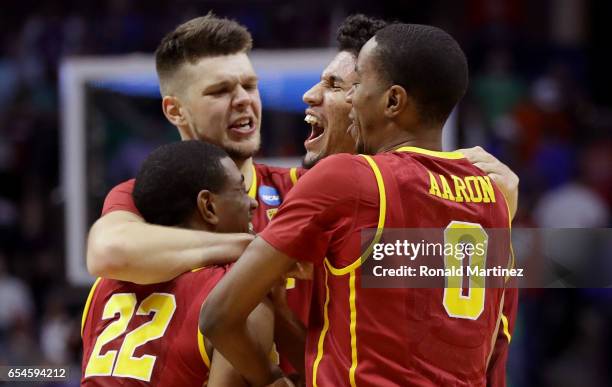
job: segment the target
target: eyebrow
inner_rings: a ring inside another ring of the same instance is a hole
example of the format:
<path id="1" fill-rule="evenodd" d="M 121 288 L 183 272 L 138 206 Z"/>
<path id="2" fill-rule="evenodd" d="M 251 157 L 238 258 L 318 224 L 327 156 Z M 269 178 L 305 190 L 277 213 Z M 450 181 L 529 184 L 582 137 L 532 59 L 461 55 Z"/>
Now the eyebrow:
<path id="1" fill-rule="evenodd" d="M 259 79 L 257 75 L 251 75 L 253 76 L 249 76 L 245 77 L 245 80 L 248 81 L 259 81 Z"/>
<path id="2" fill-rule="evenodd" d="M 322 74 L 324 75 L 320 78 L 323 80 L 330 80 L 328 81 L 332 84 L 337 83 L 344 83 L 344 82 L 343 78 L 337 75 L 329 74 Z"/>
<path id="3" fill-rule="evenodd" d="M 339 76 L 333 75 L 331 76 L 330 77 L 330 81 L 333 83 L 331 84 L 338 83 L 344 83 L 344 79 Z"/>
<path id="4" fill-rule="evenodd" d="M 226 87 L 232 83 L 231 81 L 227 80 L 223 80 L 206 86 L 201 90 L 204 92 L 206 92 L 210 90 L 214 90 L 214 89 Z"/>
<path id="5" fill-rule="evenodd" d="M 220 87 L 226 87 L 235 84 L 237 80 L 239 82 L 237 83 L 249 82 L 256 82 L 259 80 L 257 76 L 253 75 L 254 76 L 248 76 L 244 78 L 243 78 L 242 82 L 240 80 L 233 77 L 224 79 L 206 86 L 202 91 L 206 91 Z"/>

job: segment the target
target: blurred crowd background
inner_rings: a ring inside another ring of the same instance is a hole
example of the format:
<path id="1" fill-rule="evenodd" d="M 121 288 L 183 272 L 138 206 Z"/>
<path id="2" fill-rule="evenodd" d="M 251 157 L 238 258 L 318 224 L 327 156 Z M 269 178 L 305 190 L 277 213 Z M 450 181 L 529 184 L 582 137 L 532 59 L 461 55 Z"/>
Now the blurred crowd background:
<path id="1" fill-rule="evenodd" d="M 519 210 L 513 227 L 610 227 L 612 199 L 612 61 L 608 55 L 611 3 L 604 1 L 554 0 L 532 2 L 527 0 L 391 1 L 333 1 L 227 0 L 223 1 L 113 0 L 75 1 L 23 0 L 3 3 L 0 13 L 0 365 L 52 365 L 73 366 L 78 376 L 80 364 L 80 314 L 88 289 L 73 287 L 66 280 L 63 218 L 65 199 L 58 175 L 61 161 L 58 68 L 63 57 L 83 55 L 113 55 L 137 52 L 152 53 L 162 36 L 183 21 L 213 10 L 217 15 L 234 18 L 247 26 L 253 35 L 255 48 L 275 49 L 333 47 L 336 28 L 348 14 L 359 12 L 392 20 L 436 25 L 452 33 L 467 53 L 471 71 L 471 86 L 457 113 L 460 147 L 481 145 L 510 166 L 521 177 Z M 521 292 L 520 309 L 508 367 L 510 386 L 612 386 L 612 289 L 526 289 Z M 299 156 L 307 130 L 299 119 L 293 124 L 275 128 L 279 120 L 267 121 L 264 115 L 262 157 Z M 98 210 L 105 192 L 99 192 Z M 75 376 L 68 385 L 79 384 Z"/>

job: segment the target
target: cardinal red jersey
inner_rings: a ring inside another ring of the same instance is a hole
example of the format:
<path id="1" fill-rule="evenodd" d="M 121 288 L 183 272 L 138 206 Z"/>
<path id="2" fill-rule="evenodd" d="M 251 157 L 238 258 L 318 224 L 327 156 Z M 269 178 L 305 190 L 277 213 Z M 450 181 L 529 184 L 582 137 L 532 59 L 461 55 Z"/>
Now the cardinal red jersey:
<path id="1" fill-rule="evenodd" d="M 286 168 L 274 167 L 261 164 L 254 164 L 254 177 L 249 191 L 249 195 L 257 200 L 258 204 L 258 208 L 253 215 L 252 221 L 255 232 L 259 233 L 264 230 L 270 221 L 275 215 L 290 189 L 294 186 L 297 181 L 307 170 L 299 168 Z M 312 289 L 312 281 L 298 280 L 289 277 L 287 284 L 287 297 L 288 305 L 304 324 L 307 324 L 311 293 Z M 288 369 L 288 364 L 281 359 L 284 371 Z"/>
<path id="2" fill-rule="evenodd" d="M 456 152 L 436 152 L 408 147 L 371 157 L 365 156 L 335 155 L 322 161 L 304 176 L 290 193 L 274 219 L 261 235 L 271 246 L 296 259 L 315 263 L 315 273 L 307 341 L 306 365 L 308 386 L 484 386 L 486 382 L 486 368 L 498 330 L 504 289 L 486 289 L 477 301 L 482 303 L 482 312 L 476 315 L 451 314 L 447 308 L 454 300 L 445 298 L 443 289 L 386 289 L 362 288 L 361 265 L 361 231 L 365 229 L 402 228 L 445 228 L 455 221 L 474 223 L 484 228 L 508 228 L 509 221 L 506 203 L 501 193 L 482 172 Z M 487 199 L 470 200 L 465 180 L 486 183 Z M 440 191 L 441 179 L 457 183 L 449 196 Z"/>
<path id="3" fill-rule="evenodd" d="M 82 326 L 83 356 L 81 386 L 203 386 L 207 382 L 210 364 L 202 336 L 199 332 L 198 325 L 200 308 L 209 293 L 226 272 L 227 267 L 211 267 L 186 273 L 167 283 L 148 285 L 140 285 L 116 280 L 98 279 L 92 288 L 85 307 Z"/>
<path id="4" fill-rule="evenodd" d="M 257 200 L 258 206 L 253 214 L 252 223 L 254 231 L 258 233 L 264 229 L 276 213 L 288 192 L 306 171 L 301 168 L 287 168 L 275 167 L 253 163 L 253 179 L 249 191 L 249 196 Z M 308 321 L 308 316 L 312 285 L 312 281 L 300 280 L 289 278 L 287 282 L 287 297 L 288 305 L 305 325 Z M 102 215 L 119 210 L 128 211 L 140 215 L 133 201 L 132 194 L 135 179 L 131 179 L 118 185 L 111 190 L 105 200 Z M 281 366 L 287 373 L 293 369 L 281 356 Z"/>
<path id="5" fill-rule="evenodd" d="M 499 328 L 498 335 L 490 361 L 487 370 L 487 386 L 494 387 L 506 387 L 506 366 L 508 358 L 509 348 L 516 320 L 518 309 L 518 288 L 507 288 L 504 297 L 504 303 L 501 318 L 501 323 Z"/>

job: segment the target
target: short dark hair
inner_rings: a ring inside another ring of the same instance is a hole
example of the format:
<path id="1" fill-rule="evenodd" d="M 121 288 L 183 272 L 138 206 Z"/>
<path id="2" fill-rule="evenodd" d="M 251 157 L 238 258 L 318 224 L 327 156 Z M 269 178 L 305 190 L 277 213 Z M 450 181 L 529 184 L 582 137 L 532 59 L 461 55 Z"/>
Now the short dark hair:
<path id="1" fill-rule="evenodd" d="M 206 57 L 228 55 L 247 52 L 252 48 L 252 37 L 247 28 L 233 20 L 218 17 L 210 13 L 205 16 L 194 18 L 180 25 L 164 37 L 155 52 L 156 69 L 162 90 L 162 94 L 166 94 L 165 85 L 168 81 L 183 64 L 188 63 L 194 64 L 200 59 Z"/>
<path id="2" fill-rule="evenodd" d="M 207 190 L 216 193 L 222 191 L 227 181 L 227 175 L 221 162 L 223 158 L 229 157 L 225 151 L 212 144 L 196 140 L 189 140 L 172 143 L 161 146 L 152 152 L 143 163 L 137 175 L 133 192 L 133 197 L 136 207 L 148 223 L 169 226 L 175 226 L 184 224 L 196 209 L 197 198 L 200 191 Z"/>
<path id="3" fill-rule="evenodd" d="M 436 27 L 424 25 L 395 23 L 389 25 L 378 31 L 375 35 L 377 46 L 375 53 L 383 78 L 392 83 L 402 86 L 414 99 L 422 119 L 426 122 L 432 124 L 442 123 L 447 119 L 455 105 L 459 102 L 466 92 L 468 81 L 468 67 L 465 55 L 457 42 L 446 32 Z"/>
<path id="4" fill-rule="evenodd" d="M 381 19 L 366 16 L 362 14 L 355 14 L 347 17 L 338 29 L 336 38 L 339 45 L 339 51 L 346 51 L 357 57 L 361 49 L 366 42 L 374 36 L 377 31 L 378 31 L 389 24 Z"/>

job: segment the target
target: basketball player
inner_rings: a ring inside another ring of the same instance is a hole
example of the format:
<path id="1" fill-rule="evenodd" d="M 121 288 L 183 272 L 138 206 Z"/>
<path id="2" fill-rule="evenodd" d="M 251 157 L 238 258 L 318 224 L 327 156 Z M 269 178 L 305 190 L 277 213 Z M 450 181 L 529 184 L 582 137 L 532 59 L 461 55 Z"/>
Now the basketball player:
<path id="1" fill-rule="evenodd" d="M 357 78 L 346 100 L 352 104 L 350 132 L 357 141 L 359 152 L 375 156 L 334 155 L 322 160 L 298 182 L 271 223 L 248 248 L 230 272 L 213 291 L 203 306 L 200 327 L 207 332 L 214 345 L 252 384 L 263 385 L 274 379 L 265 363 L 253 360 L 262 357 L 242 349 L 255 348 L 245 326 L 245 318 L 281 276 L 298 261 L 312 262 L 315 266 L 311 314 L 306 348 L 307 384 L 327 386 L 485 385 L 487 365 L 496 338 L 505 289 L 485 289 L 479 298 L 468 296 L 469 302 L 482 303 L 482 307 L 456 313 L 448 312 L 460 301 L 443 297 L 444 289 L 366 289 L 361 286 L 361 230 L 372 228 L 447 228 L 457 223 L 469 223 L 480 228 L 508 228 L 510 216 L 506 202 L 497 185 L 488 185 L 490 196 L 486 202 L 466 195 L 466 179 L 487 181 L 480 170 L 467 161 L 460 152 L 440 152 L 442 126 L 467 89 L 467 60 L 455 40 L 440 29 L 419 25 L 393 24 L 379 30 L 360 51 L 356 66 Z M 442 195 L 432 188 L 443 180 L 455 183 Z"/>
<path id="2" fill-rule="evenodd" d="M 349 116 L 351 105 L 344 100 L 357 76 L 355 72 L 356 60 L 360 49 L 377 31 L 387 25 L 385 21 L 363 15 L 353 15 L 346 18 L 338 30 L 337 37 L 339 51 L 322 73 L 321 80 L 303 95 L 303 100 L 308 106 L 305 119 L 311 126 L 311 136 L 304 142 L 307 152 L 303 163 L 308 169 L 327 156 L 342 152 L 353 153 L 354 141 L 346 132 L 351 123 Z M 502 387 L 506 386 L 506 367 L 508 352 L 518 307 L 518 289 L 509 287 L 505 292 L 504 305 L 497 341 L 487 369 L 487 382 L 489 386 Z M 518 177 L 508 168 L 479 147 L 459 150 L 468 160 L 484 171 L 501 187 L 517 187 Z M 507 188 L 502 190 L 506 195 L 512 216 L 516 213 L 516 191 Z"/>
<path id="3" fill-rule="evenodd" d="M 83 361 L 81 386 L 140 386 L 144 382 L 152 386 L 234 386 L 245 385 L 243 380 L 198 331 L 198 322 L 200 307 L 210 291 L 228 270 L 228 266 L 213 266 L 185 273 L 168 282 L 146 285 L 108 279 L 99 279 L 92 288 L 83 317 Z M 184 141 L 163 146 L 153 152 L 144 163 L 135 182 L 134 193 L 135 204 L 146 221 L 153 224 L 224 233 L 247 232 L 250 214 L 258 204 L 245 193 L 242 175 L 225 152 L 216 146 L 200 141 Z M 268 304 L 260 304 L 249 317 L 249 328 L 254 337 L 267 351 L 271 350 L 274 317 Z"/>

